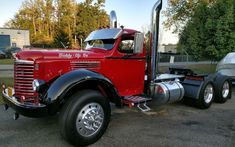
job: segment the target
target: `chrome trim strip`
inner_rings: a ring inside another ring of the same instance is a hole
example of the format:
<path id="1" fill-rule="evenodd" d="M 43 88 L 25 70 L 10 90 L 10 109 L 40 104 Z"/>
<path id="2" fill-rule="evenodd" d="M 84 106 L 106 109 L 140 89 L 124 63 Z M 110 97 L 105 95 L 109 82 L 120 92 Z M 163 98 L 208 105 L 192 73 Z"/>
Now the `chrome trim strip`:
<path id="1" fill-rule="evenodd" d="M 34 61 L 24 60 L 15 60 L 15 63 L 21 63 L 30 64 L 34 64 Z"/>

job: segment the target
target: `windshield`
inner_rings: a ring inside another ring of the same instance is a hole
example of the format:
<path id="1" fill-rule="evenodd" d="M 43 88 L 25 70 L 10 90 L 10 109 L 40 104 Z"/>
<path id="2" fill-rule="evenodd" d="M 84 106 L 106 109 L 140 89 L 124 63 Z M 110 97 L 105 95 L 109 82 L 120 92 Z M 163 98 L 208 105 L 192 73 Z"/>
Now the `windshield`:
<path id="1" fill-rule="evenodd" d="M 101 39 L 97 40 L 94 40 L 88 41 L 86 45 L 86 49 L 95 48 L 101 48 L 107 50 L 111 50 L 113 48 L 115 41 L 115 39 Z"/>
<path id="2" fill-rule="evenodd" d="M 221 63 L 223 64 L 224 63 L 235 63 L 235 52 L 233 52 L 228 54 L 222 59 Z"/>

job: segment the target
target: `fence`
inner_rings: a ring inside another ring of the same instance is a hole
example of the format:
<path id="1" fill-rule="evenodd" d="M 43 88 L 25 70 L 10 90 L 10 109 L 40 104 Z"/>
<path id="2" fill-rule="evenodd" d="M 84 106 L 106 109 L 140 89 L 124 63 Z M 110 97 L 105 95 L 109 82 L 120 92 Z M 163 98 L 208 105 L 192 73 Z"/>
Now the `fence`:
<path id="1" fill-rule="evenodd" d="M 158 54 L 160 59 L 158 60 L 162 63 L 167 63 L 182 62 L 193 62 L 197 61 L 191 56 L 189 55 L 185 55 L 169 54 L 160 54 L 162 53 Z"/>

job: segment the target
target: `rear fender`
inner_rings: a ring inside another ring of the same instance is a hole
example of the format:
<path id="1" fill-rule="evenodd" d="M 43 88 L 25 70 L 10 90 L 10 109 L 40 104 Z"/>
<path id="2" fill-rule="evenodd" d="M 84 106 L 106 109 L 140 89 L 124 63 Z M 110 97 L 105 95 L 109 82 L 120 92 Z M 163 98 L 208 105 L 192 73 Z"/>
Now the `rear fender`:
<path id="1" fill-rule="evenodd" d="M 203 86 L 206 82 L 207 81 L 213 82 L 212 83 L 214 87 L 215 93 L 215 95 L 217 95 L 216 93 L 221 89 L 218 89 L 218 84 L 222 78 L 225 78 L 229 80 L 230 83 L 232 79 L 227 76 L 223 75 L 219 73 L 214 73 L 212 74 L 206 76 L 202 76 L 204 77 L 203 80 L 199 80 L 189 79 L 185 78 L 185 79 L 182 83 L 183 86 L 185 90 L 185 97 L 187 97 L 195 99 L 199 99 L 199 95 L 201 90 Z M 196 76 L 191 76 L 193 77 L 198 77 Z M 194 78 L 196 79 L 198 78 Z"/>
<path id="2" fill-rule="evenodd" d="M 181 83 L 184 88 L 185 92 L 185 93 L 184 97 L 188 98 L 199 99 L 200 92 L 202 87 L 203 87 L 204 81 L 202 80 L 198 80 L 186 79 Z"/>
<path id="3" fill-rule="evenodd" d="M 199 99 L 201 90 L 203 89 L 208 82 L 211 82 L 214 88 L 215 88 L 215 81 L 214 83 L 216 76 L 216 74 L 211 74 L 209 75 L 198 75 L 186 76 L 186 77 L 182 83 L 181 83 L 183 86 L 185 90 L 185 97 L 188 98 Z"/>

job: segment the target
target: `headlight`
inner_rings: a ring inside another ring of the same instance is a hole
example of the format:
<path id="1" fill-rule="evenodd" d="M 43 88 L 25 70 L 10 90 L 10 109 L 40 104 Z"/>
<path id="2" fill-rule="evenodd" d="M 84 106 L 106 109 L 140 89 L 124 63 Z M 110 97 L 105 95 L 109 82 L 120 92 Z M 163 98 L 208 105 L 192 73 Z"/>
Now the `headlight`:
<path id="1" fill-rule="evenodd" d="M 39 91 L 41 86 L 46 83 L 42 80 L 35 79 L 34 81 L 33 79 L 32 86 L 34 91 L 38 92 Z"/>
<path id="2" fill-rule="evenodd" d="M 32 85 L 34 91 L 37 91 L 39 88 L 39 82 L 36 78 L 36 80 L 33 80 Z"/>

